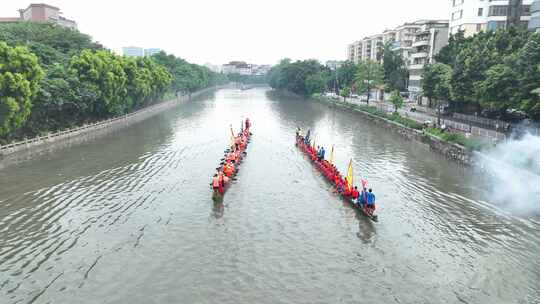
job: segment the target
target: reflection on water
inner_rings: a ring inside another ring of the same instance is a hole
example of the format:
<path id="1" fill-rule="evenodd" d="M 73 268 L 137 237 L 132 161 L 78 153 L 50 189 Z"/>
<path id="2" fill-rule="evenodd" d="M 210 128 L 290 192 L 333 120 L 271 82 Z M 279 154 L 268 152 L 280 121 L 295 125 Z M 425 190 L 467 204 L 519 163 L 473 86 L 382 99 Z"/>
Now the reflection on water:
<path id="1" fill-rule="evenodd" d="M 357 114 L 304 100 L 268 95 L 265 89 L 221 90 L 128 128 L 68 149 L 61 149 L 0 170 L 0 303 L 215 303 L 217 298 L 222 303 L 532 303 L 540 298 L 540 243 L 540 219 L 513 217 L 493 206 L 485 195 L 481 176 L 433 154 L 423 145 L 405 140 L 364 120 Z M 380 222 L 373 223 L 339 199 L 328 185 L 294 145 L 295 127 L 312 128 L 320 144 L 336 146 L 335 161 L 343 171 L 351 157 L 355 167 L 355 179 L 366 178 L 378 197 Z M 213 203 L 208 185 L 216 165 L 229 141 L 229 125 L 238 126 L 246 116 L 254 122 L 254 136 L 236 181 L 229 189 L 223 203 Z"/>

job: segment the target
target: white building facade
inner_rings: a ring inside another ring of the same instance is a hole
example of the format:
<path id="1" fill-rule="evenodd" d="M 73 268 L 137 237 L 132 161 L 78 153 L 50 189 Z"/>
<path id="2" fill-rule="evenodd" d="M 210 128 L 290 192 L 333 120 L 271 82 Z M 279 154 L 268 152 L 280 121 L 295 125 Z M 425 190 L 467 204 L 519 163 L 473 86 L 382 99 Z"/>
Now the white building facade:
<path id="1" fill-rule="evenodd" d="M 410 59 L 408 67 L 409 73 L 408 91 L 410 92 L 410 99 L 417 100 L 421 95 L 421 78 L 425 65 L 435 62 L 434 58 L 440 51 L 444 47 L 448 44 L 449 24 L 447 20 L 427 20 L 414 22 L 419 27 L 414 34 L 412 46 L 409 57 Z"/>
<path id="2" fill-rule="evenodd" d="M 529 27 L 530 29 L 534 29 L 538 31 L 540 31 L 540 0 L 535 0 L 531 6 L 531 18 L 529 22 Z"/>
<path id="3" fill-rule="evenodd" d="M 451 7 L 450 12 L 450 34 L 457 34 L 460 30 L 464 32 L 465 37 L 469 37 L 481 31 L 492 30 L 496 30 L 502 28 L 506 28 L 509 16 L 515 23 L 520 23 L 527 24 L 531 17 L 531 5 L 534 0 L 448 0 Z"/>

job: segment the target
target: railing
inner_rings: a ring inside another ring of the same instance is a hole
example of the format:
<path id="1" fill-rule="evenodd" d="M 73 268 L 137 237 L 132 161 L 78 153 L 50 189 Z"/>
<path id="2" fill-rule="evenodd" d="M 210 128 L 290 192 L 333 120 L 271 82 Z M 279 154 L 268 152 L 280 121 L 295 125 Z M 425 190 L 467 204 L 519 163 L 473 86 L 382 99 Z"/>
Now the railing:
<path id="1" fill-rule="evenodd" d="M 475 124 L 482 127 L 492 129 L 498 131 L 504 131 L 508 129 L 510 125 L 510 123 L 498 120 L 495 120 L 471 115 L 467 115 L 458 113 L 453 113 L 453 118 L 462 122 Z"/>

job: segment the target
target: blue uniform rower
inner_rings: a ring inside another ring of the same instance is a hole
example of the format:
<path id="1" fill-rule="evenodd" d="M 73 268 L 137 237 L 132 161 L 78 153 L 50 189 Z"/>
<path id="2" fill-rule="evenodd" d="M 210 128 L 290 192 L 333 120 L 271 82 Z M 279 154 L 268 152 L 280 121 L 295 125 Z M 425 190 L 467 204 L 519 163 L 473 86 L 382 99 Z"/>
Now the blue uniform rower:
<path id="1" fill-rule="evenodd" d="M 372 189 L 369 189 L 369 190 L 366 194 L 367 208 L 370 209 L 374 210 L 375 208 L 375 202 L 376 200 L 375 195 L 372 191 Z"/>

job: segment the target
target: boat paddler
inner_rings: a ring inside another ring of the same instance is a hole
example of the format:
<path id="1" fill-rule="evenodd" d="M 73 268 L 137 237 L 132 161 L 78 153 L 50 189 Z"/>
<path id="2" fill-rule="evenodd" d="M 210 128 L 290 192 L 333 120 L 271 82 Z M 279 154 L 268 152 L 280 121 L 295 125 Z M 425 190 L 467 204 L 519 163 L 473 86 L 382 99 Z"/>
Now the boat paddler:
<path id="1" fill-rule="evenodd" d="M 220 188 L 221 188 L 221 184 L 219 179 L 218 174 L 215 174 L 212 180 L 212 184 L 213 190 L 215 193 L 217 192 L 221 193 Z"/>
<path id="2" fill-rule="evenodd" d="M 361 208 L 364 208 L 367 202 L 367 189 L 364 187 L 360 194 L 360 196 L 358 200 L 358 203 Z"/>
<path id="3" fill-rule="evenodd" d="M 376 200 L 374 192 L 373 194 L 371 187 L 366 194 L 367 206 L 367 208 L 372 214 L 375 210 L 375 202 Z"/>
<path id="4" fill-rule="evenodd" d="M 359 196 L 359 192 L 357 187 L 356 185 L 352 191 L 351 195 L 353 200 L 356 201 L 357 201 Z"/>

